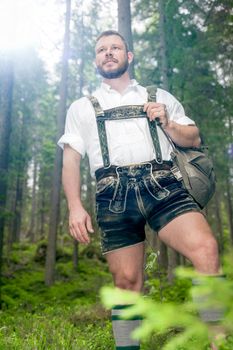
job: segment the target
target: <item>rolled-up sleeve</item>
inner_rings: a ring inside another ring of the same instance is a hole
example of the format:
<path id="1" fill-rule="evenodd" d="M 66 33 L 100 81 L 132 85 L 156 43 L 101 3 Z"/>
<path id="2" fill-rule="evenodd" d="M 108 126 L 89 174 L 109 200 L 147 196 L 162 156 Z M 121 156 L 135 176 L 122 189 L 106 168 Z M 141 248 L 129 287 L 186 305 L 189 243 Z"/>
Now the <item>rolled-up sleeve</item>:
<path id="1" fill-rule="evenodd" d="M 185 113 L 184 109 L 182 105 L 173 95 L 166 91 L 158 88 L 157 93 L 157 100 L 160 102 L 165 104 L 167 108 L 168 116 L 169 114 L 169 119 L 174 121 L 182 125 L 195 125 L 195 123 L 192 119 L 185 115 Z"/>
<path id="2" fill-rule="evenodd" d="M 68 110 L 66 118 L 65 128 L 65 132 L 64 133 L 58 141 L 58 145 L 63 149 L 65 144 L 67 144 L 79 153 L 80 153 L 82 157 L 84 157 L 86 150 L 85 143 L 82 134 L 82 124 L 79 117 L 78 110 L 77 102 L 74 102 L 70 107 Z"/>
<path id="3" fill-rule="evenodd" d="M 182 125 L 195 125 L 195 122 L 190 118 L 185 115 L 183 116 L 178 116 L 177 120 L 175 121 L 178 123 Z"/>

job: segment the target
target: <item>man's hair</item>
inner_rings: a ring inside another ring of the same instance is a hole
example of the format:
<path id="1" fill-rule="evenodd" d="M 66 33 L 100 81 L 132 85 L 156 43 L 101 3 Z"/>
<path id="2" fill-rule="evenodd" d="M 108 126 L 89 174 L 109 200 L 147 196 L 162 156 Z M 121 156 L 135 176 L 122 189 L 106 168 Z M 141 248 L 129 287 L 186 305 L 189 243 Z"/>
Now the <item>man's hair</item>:
<path id="1" fill-rule="evenodd" d="M 96 42 L 97 43 L 102 37 L 115 35 L 120 37 L 123 42 L 125 46 L 126 52 L 129 52 L 129 49 L 128 44 L 124 37 L 117 31 L 113 30 L 107 30 L 105 31 L 104 31 L 97 37 Z"/>

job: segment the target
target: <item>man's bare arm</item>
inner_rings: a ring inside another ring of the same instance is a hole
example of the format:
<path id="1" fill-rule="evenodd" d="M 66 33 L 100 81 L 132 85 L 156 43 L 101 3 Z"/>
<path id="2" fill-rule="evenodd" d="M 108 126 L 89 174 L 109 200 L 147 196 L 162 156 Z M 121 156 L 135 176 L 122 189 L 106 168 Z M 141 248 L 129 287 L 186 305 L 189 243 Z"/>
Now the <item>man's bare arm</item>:
<path id="1" fill-rule="evenodd" d="M 89 243 L 90 241 L 89 233 L 93 232 L 93 229 L 90 216 L 89 215 L 84 208 L 81 201 L 81 192 L 80 169 L 80 165 L 81 155 L 69 146 L 65 144 L 63 155 L 63 164 L 62 177 L 63 185 L 67 200 L 68 204 L 69 212 L 69 224 L 70 234 L 81 243 Z"/>
<path id="2" fill-rule="evenodd" d="M 182 147 L 199 147 L 201 142 L 200 136 L 199 133 L 199 129 L 194 125 L 182 125 L 177 123 L 173 121 L 170 121 L 164 129 L 166 133 L 170 136 L 174 143 Z"/>

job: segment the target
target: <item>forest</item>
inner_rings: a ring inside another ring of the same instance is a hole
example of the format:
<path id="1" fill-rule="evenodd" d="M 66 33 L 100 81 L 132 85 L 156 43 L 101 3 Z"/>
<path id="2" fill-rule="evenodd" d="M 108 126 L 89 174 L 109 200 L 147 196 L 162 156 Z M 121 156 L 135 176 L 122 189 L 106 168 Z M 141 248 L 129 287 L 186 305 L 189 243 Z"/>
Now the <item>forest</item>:
<path id="1" fill-rule="evenodd" d="M 213 163 L 217 180 L 215 194 L 204 211 L 218 241 L 226 282 L 210 286 L 229 309 L 224 325 L 229 335 L 222 340 L 219 349 L 233 350 L 233 287 L 233 273 L 231 268 L 233 261 L 233 48 L 233 0 L 98 0 L 47 0 L 54 1 L 59 28 L 53 49 L 44 54 L 45 48 L 32 44 L 17 48 L 0 47 L 0 350 L 49 350 L 114 350 L 110 317 L 108 307 L 121 296 L 111 289 L 112 282 L 105 259 L 102 255 L 99 240 L 99 229 L 95 219 L 95 179 L 91 177 L 87 156 L 81 162 L 82 200 L 95 225 L 90 245 L 81 245 L 69 235 L 67 205 L 61 182 L 62 164 L 62 151 L 56 144 L 63 133 L 67 109 L 72 102 L 84 95 L 91 94 L 99 85 L 101 79 L 97 74 L 93 63 L 95 40 L 102 31 L 109 29 L 117 30 L 126 38 L 135 58 L 129 73 L 143 86 L 155 85 L 172 93 L 184 106 L 186 114 L 196 122 Z M 167 349 L 209 349 L 205 328 L 187 312 L 191 285 L 188 271 L 190 264 L 185 258 L 162 244 L 148 226 L 145 275 L 145 300 L 129 295 L 130 300 L 134 299 L 146 320 L 153 319 L 152 310 L 157 308 L 161 314 L 158 318 L 165 328 L 147 325 L 138 333 L 142 340 L 142 350 Z M 169 317 L 177 318 L 177 322 L 168 322 Z M 184 321 L 178 320 L 183 311 Z M 47 4 L 41 0 L 41 6 Z"/>

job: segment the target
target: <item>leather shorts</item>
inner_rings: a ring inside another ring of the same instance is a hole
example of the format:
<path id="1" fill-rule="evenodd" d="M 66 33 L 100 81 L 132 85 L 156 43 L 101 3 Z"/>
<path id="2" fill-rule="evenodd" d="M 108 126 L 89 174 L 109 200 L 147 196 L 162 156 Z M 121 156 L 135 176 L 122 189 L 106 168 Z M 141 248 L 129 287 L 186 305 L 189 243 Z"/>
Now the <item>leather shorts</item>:
<path id="1" fill-rule="evenodd" d="M 96 197 L 96 207 L 97 221 L 101 231 L 101 244 L 103 253 L 130 246 L 143 242 L 145 239 L 145 226 L 147 222 L 153 230 L 158 232 L 163 227 L 176 217 L 186 212 L 193 211 L 201 211 L 198 205 L 188 193 L 180 181 L 176 179 L 171 170 L 171 164 L 167 163 L 154 165 L 152 161 L 136 165 L 119 167 L 115 166 L 105 169 L 99 169 L 96 173 L 97 182 Z"/>

